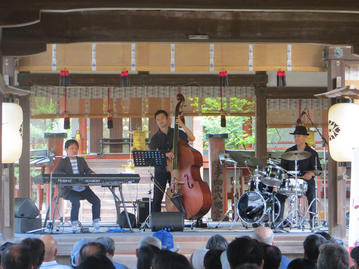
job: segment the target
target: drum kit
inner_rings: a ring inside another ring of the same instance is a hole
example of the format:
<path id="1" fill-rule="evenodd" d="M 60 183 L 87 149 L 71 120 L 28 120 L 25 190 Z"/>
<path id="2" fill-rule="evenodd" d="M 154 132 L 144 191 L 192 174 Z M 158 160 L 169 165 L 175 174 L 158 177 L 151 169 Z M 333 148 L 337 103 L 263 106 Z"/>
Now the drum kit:
<path id="1" fill-rule="evenodd" d="M 243 156 L 239 153 L 222 156 L 222 160 L 227 160 L 227 163 L 234 162 L 239 165 L 243 164 L 246 165 L 251 174 L 248 184 L 250 189 L 239 197 L 237 188 L 235 187 L 234 201 L 235 209 L 233 223 L 237 222 L 240 219 L 245 227 L 263 225 L 268 226 L 275 230 L 286 228 L 299 228 L 304 229 L 307 214 L 311 214 L 313 223 L 311 224 L 312 230 L 319 223 L 319 214 L 316 212 L 310 212 L 309 209 L 313 203 L 319 203 L 317 196 L 305 210 L 301 199 L 303 199 L 308 187 L 306 180 L 300 177 L 300 173 L 298 169 L 298 161 L 304 160 L 311 157 L 311 153 L 306 151 L 287 151 L 280 158 L 295 162 L 295 171 L 287 171 L 270 160 L 267 165 L 252 157 L 246 160 L 246 156 Z M 315 175 L 319 175 L 319 171 L 314 171 Z"/>

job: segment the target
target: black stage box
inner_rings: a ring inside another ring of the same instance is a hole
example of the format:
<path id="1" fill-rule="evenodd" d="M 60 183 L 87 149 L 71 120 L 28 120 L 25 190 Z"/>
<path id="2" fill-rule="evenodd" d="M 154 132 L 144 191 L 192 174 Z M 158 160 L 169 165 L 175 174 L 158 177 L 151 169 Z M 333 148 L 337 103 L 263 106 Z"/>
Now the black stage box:
<path id="1" fill-rule="evenodd" d="M 178 212 L 152 212 L 151 225 L 151 230 L 154 231 L 165 229 L 168 231 L 183 231 L 184 229 L 184 217 L 182 213 Z"/>

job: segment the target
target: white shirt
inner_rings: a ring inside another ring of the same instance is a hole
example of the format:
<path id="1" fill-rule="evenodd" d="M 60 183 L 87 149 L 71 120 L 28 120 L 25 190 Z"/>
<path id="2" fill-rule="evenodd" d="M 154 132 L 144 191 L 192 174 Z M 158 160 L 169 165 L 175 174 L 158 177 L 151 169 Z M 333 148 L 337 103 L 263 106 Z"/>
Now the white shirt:
<path id="1" fill-rule="evenodd" d="M 73 173 L 75 174 L 79 174 L 78 163 L 77 164 L 77 159 L 73 160 L 70 160 L 72 167 Z M 87 188 L 84 186 L 73 186 L 72 189 L 73 190 L 77 192 L 81 192 L 85 190 Z"/>
<path id="2" fill-rule="evenodd" d="M 69 266 L 58 264 L 57 261 L 51 261 L 49 262 L 43 262 L 40 267 L 40 269 L 71 269 L 71 267 Z"/>

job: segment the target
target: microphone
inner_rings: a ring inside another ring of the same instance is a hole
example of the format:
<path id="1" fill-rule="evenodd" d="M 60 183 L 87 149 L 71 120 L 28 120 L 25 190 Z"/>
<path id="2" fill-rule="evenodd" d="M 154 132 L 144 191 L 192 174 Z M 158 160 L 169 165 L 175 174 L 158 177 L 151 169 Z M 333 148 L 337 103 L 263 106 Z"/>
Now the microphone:
<path id="1" fill-rule="evenodd" d="M 303 111 L 302 112 L 298 118 L 296 122 L 297 125 L 299 125 L 303 123 L 301 119 L 306 113 L 307 112 Z"/>

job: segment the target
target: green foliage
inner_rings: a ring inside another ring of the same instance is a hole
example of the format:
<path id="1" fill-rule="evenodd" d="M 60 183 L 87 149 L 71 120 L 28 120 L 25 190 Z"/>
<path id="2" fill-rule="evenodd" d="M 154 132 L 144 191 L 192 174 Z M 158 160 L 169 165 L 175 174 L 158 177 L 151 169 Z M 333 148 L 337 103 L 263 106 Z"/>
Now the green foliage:
<path id="1" fill-rule="evenodd" d="M 243 131 L 242 125 L 251 118 L 245 117 L 232 116 L 226 117 L 226 127 L 222 128 L 220 125 L 220 116 L 215 117 L 214 115 L 209 117 L 202 117 L 202 121 L 204 128 L 204 134 L 205 148 L 208 148 L 207 139 L 205 138 L 206 134 L 210 133 L 214 134 L 223 133 L 228 133 L 228 139 L 226 139 L 226 148 L 231 149 L 239 149 L 239 148 L 243 149 L 251 144 L 255 144 L 255 139 L 254 135 L 249 135 Z"/>
<path id="2" fill-rule="evenodd" d="M 223 98 L 223 110 L 227 112 L 227 105 L 229 105 L 230 111 L 232 113 L 250 113 L 255 111 L 255 102 L 252 100 L 244 98 L 238 98 L 234 97 L 232 98 L 228 98 L 228 104 L 227 102 L 227 98 Z M 221 100 L 219 97 L 213 98 L 214 97 L 209 97 L 201 100 L 201 113 L 220 113 L 221 109 Z M 194 112 L 199 112 L 199 100 L 198 96 L 193 98 L 188 98 L 191 107 Z"/>
<path id="3" fill-rule="evenodd" d="M 57 113 L 57 104 L 51 98 L 33 97 L 33 102 L 35 103 L 31 105 L 31 114 L 34 115 L 52 115 Z"/>

